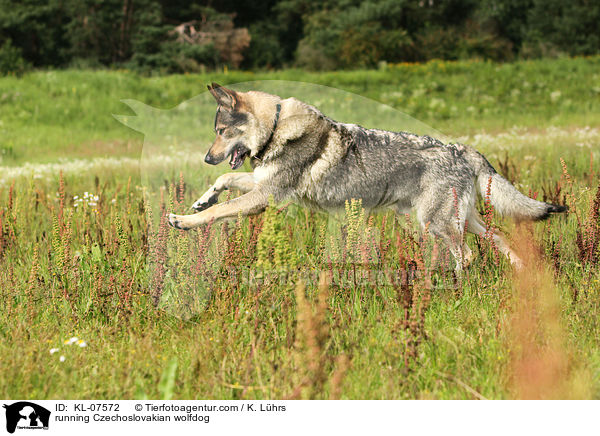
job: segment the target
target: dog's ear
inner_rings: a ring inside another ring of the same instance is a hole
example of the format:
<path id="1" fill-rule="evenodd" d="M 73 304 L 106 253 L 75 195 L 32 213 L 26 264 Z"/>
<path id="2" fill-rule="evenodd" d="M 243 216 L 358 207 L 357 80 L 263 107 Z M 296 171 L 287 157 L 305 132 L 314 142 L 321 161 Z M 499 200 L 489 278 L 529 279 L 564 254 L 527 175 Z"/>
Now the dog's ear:
<path id="1" fill-rule="evenodd" d="M 208 85 L 208 89 L 215 99 L 218 104 L 229 110 L 234 110 L 241 100 L 239 94 L 234 91 L 224 87 L 218 84 L 213 82 L 212 85 Z"/>

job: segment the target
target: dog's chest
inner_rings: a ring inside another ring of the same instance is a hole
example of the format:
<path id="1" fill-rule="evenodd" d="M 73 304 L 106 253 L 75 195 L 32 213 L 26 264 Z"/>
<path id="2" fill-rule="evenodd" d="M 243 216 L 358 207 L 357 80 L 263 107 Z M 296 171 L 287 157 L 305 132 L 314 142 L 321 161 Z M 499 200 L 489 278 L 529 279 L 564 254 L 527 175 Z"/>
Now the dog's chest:
<path id="1" fill-rule="evenodd" d="M 276 173 L 277 169 L 275 165 L 268 165 L 264 166 L 260 166 L 255 168 L 253 172 L 253 178 L 255 183 L 258 184 L 262 183 L 270 179 Z"/>

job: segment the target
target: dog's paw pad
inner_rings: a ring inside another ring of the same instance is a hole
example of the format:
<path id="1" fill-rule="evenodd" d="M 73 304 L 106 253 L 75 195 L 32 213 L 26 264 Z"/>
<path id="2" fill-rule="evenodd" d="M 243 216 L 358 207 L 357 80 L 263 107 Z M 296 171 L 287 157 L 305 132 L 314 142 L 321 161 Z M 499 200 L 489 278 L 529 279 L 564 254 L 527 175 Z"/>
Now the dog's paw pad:
<path id="1" fill-rule="evenodd" d="M 202 202 L 199 200 L 192 205 L 192 209 L 196 211 L 196 212 L 200 212 L 207 209 L 217 203 L 217 198 L 211 197 L 206 202 Z"/>
<path id="2" fill-rule="evenodd" d="M 177 218 L 177 216 L 173 214 L 169 214 L 168 217 L 168 222 L 171 227 L 181 230 L 182 229 L 180 226 L 180 222 Z"/>
<path id="3" fill-rule="evenodd" d="M 191 208 L 195 211 L 198 212 L 200 212 L 210 207 L 211 206 L 209 203 L 205 202 L 206 203 L 194 203 Z"/>

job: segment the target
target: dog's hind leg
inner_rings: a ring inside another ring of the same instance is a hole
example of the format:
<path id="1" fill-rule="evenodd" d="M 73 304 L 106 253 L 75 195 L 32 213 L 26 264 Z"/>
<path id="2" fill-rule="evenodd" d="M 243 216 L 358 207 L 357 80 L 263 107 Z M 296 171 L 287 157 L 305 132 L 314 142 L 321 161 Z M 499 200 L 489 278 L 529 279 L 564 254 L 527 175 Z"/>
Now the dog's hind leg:
<path id="1" fill-rule="evenodd" d="M 460 271 L 467 267 L 472 258 L 472 251 L 465 243 L 464 245 L 462 234 L 453 225 L 443 226 L 439 226 L 434 224 L 430 224 L 429 229 L 432 235 L 442 239 L 442 240 L 448 248 L 455 259 L 456 263 L 455 270 Z"/>
<path id="2" fill-rule="evenodd" d="M 430 209 L 425 211 L 417 209 L 417 218 L 423 229 L 427 228 L 431 236 L 441 239 L 446 247 L 449 249 L 456 262 L 455 269 L 459 271 L 466 267 L 470 260 L 471 254 L 470 250 L 463 241 L 463 233 L 459 224 L 450 211 L 450 206 L 442 206 L 439 210 L 433 211 Z"/>
<path id="3" fill-rule="evenodd" d="M 466 211 L 472 201 L 470 191 L 464 191 L 455 196 L 451 195 L 446 197 L 441 197 L 437 194 L 427 193 L 419 200 L 416 206 L 416 214 L 419 222 L 423 228 L 427 227 L 430 234 L 435 237 L 441 239 L 448 248 L 456 261 L 455 269 L 459 271 L 465 268 L 471 260 L 472 253 L 470 249 L 464 242 L 464 224 L 466 215 Z M 458 198 L 462 200 L 454 200 Z"/>
<path id="4" fill-rule="evenodd" d="M 255 186 L 253 175 L 253 173 L 226 173 L 217 178 L 216 182 L 190 207 L 198 212 L 202 211 L 212 206 L 218 202 L 219 195 L 225 190 L 232 189 L 236 189 L 244 193 L 251 191 Z"/>
<path id="5" fill-rule="evenodd" d="M 492 237 L 494 242 L 498 248 L 509 260 L 516 268 L 521 268 L 523 264 L 522 261 L 510 247 L 501 233 L 497 230 L 494 230 Z M 481 237 L 485 237 L 486 230 L 485 225 L 481 218 L 478 211 L 473 208 L 470 211 L 467 217 L 467 231 L 468 231 Z"/>

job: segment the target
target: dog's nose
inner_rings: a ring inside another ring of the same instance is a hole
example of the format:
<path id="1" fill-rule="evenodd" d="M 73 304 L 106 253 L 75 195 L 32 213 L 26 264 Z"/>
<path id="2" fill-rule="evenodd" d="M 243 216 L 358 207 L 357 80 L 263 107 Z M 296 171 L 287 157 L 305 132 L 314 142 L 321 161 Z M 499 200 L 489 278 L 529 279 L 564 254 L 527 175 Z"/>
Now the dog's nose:
<path id="1" fill-rule="evenodd" d="M 215 163 L 215 161 L 212 156 L 208 152 L 205 157 L 205 162 L 209 164 L 214 165 Z"/>

